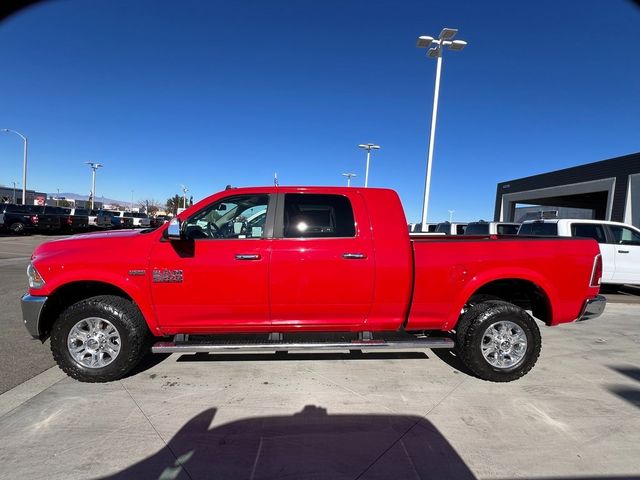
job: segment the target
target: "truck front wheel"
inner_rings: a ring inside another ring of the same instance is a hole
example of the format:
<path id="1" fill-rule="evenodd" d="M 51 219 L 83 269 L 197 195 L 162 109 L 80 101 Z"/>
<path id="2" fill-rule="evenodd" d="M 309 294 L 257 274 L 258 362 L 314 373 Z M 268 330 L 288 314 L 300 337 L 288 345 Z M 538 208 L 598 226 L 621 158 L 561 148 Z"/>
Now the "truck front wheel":
<path id="1" fill-rule="evenodd" d="M 523 309 L 510 303 L 501 301 L 487 301 L 474 306 L 460 318 L 457 328 L 457 342 L 459 356 L 466 366 L 478 377 L 485 380 L 497 382 L 509 382 L 524 376 L 535 364 L 541 351 L 541 336 L 534 319 Z"/>
<path id="2" fill-rule="evenodd" d="M 60 368 L 71 377 L 83 382 L 106 382 L 120 379 L 135 367 L 148 351 L 151 336 L 145 321 L 137 307 L 129 300 L 117 296 L 103 295 L 82 300 L 68 307 L 54 323 L 51 333 L 51 349 L 55 360 Z"/>

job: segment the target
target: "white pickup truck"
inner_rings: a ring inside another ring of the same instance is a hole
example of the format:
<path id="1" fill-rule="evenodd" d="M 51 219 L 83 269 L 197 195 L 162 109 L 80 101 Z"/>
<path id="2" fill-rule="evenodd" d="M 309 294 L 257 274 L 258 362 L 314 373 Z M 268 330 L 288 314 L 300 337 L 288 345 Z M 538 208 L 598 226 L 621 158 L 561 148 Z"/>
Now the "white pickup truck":
<path id="1" fill-rule="evenodd" d="M 635 284 L 640 285 L 640 230 L 634 226 L 612 221 L 577 219 L 546 219 L 542 220 L 529 220 L 522 223 L 517 235 L 533 235 L 593 238 L 598 242 L 603 260 L 603 272 L 601 283 L 606 284 Z"/>

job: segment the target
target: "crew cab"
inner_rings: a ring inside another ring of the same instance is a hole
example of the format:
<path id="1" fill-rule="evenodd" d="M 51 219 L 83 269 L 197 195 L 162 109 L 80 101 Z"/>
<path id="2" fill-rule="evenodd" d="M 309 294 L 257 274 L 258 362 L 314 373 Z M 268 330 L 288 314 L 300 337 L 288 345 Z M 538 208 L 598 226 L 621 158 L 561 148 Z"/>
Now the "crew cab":
<path id="1" fill-rule="evenodd" d="M 603 265 L 602 284 L 633 284 L 640 285 L 640 230 L 634 226 L 618 222 L 599 220 L 575 219 L 543 219 L 524 221 L 519 230 L 518 235 L 546 235 L 566 237 L 577 237 L 592 238 L 598 242 L 602 257 Z"/>
<path id="2" fill-rule="evenodd" d="M 15 234 L 36 231 L 52 231 L 60 229 L 60 220 L 56 215 L 52 215 L 44 212 L 45 206 L 29 205 L 5 204 L 0 204 L 0 230 L 5 229 Z"/>
<path id="3" fill-rule="evenodd" d="M 112 381 L 126 375 L 150 349 L 154 353 L 241 351 L 280 351 L 330 349 L 437 348 L 456 349 L 459 357 L 473 374 L 485 380 L 505 382 L 520 378 L 533 367 L 541 350 L 541 336 L 535 319 L 549 326 L 600 316 L 606 304 L 598 289 L 602 263 L 597 243 L 591 239 L 529 238 L 510 236 L 439 236 L 410 238 L 399 196 L 389 189 L 326 187 L 254 187 L 225 190 L 199 202 L 157 229 L 89 233 L 41 244 L 34 252 L 28 269 L 29 291 L 22 299 L 23 321 L 32 336 L 41 340 L 49 337 L 55 362 L 71 377 L 88 382 Z"/>
<path id="4" fill-rule="evenodd" d="M 0 230 L 6 230 L 14 234 L 19 234 L 35 230 L 37 226 L 37 217 L 31 209 L 30 206 L 7 203 L 0 204 Z"/>

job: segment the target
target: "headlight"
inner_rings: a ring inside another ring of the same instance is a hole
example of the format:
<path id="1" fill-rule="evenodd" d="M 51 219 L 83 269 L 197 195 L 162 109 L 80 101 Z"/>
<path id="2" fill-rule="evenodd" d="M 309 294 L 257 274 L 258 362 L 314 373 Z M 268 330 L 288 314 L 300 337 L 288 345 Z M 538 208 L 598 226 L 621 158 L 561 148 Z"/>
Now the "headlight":
<path id="1" fill-rule="evenodd" d="M 29 287 L 33 289 L 39 289 L 43 287 L 45 283 L 44 279 L 41 276 L 32 263 L 29 263 L 27 270 L 27 274 L 29 283 Z"/>

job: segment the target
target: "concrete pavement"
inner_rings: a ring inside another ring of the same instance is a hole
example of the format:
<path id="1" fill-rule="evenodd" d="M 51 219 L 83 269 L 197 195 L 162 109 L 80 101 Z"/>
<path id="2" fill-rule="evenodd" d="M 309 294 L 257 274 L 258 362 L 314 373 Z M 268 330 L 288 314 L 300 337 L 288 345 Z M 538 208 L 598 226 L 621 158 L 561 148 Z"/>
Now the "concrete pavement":
<path id="1" fill-rule="evenodd" d="M 329 353 L 288 356 L 262 355 L 213 355 L 161 357 L 134 376 L 105 385 L 82 384 L 63 376 L 55 367 L 0 396 L 0 479 L 173 478 L 267 479 L 296 478 L 314 479 L 521 478 L 640 478 L 640 305 L 609 305 L 602 318 L 588 322 L 543 329 L 543 352 L 535 369 L 521 380 L 507 385 L 482 382 L 457 370 L 451 357 L 412 352 L 354 355 Z"/>
<path id="2" fill-rule="evenodd" d="M 4 392 L 29 379 L 54 365 L 48 345 L 32 340 L 25 330 L 22 320 L 20 305 L 20 298 L 28 289 L 26 270 L 31 254 L 36 246 L 45 241 L 63 237 L 35 235 L 33 236 L 0 236 L 0 333 L 0 393 Z"/>

